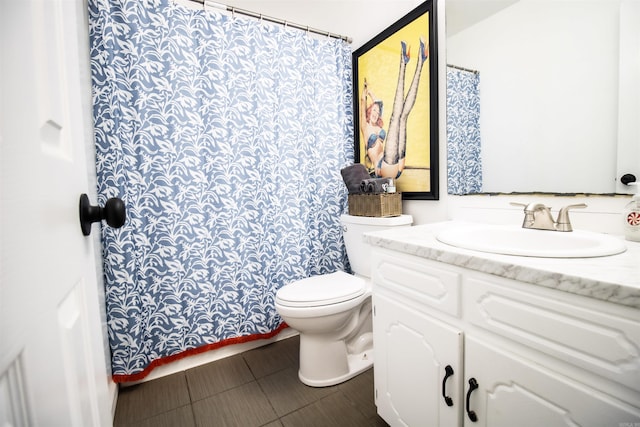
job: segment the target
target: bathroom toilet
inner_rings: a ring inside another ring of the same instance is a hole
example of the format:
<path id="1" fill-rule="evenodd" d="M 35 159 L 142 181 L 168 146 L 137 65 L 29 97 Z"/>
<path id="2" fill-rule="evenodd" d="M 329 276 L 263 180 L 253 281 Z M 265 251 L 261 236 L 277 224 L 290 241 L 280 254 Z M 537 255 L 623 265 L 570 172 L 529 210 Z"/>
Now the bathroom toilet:
<path id="1" fill-rule="evenodd" d="M 304 384 L 316 387 L 331 386 L 345 381 L 371 367 L 373 363 L 373 342 L 371 308 L 371 248 L 363 240 L 363 233 L 397 227 L 410 226 L 413 220 L 410 214 L 387 218 L 341 215 L 345 246 L 354 275 L 340 271 L 324 275 L 314 276 L 290 283 L 280 288 L 276 294 L 275 306 L 278 313 L 290 327 L 298 331 L 300 336 L 299 377 Z"/>

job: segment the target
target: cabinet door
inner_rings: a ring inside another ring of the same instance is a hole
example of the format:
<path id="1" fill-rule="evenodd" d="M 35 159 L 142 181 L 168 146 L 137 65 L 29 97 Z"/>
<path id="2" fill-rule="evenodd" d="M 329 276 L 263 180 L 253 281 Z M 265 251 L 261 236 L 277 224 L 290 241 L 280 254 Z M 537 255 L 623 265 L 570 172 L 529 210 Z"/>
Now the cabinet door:
<path id="1" fill-rule="evenodd" d="M 374 371 L 377 409 L 380 416 L 392 426 L 460 426 L 463 402 L 460 398 L 462 387 L 462 331 L 452 327 L 380 294 L 375 294 L 373 298 L 374 304 L 374 315 L 373 322 L 375 357 Z M 445 400 L 444 395 L 452 398 L 450 407 Z"/>
<path id="2" fill-rule="evenodd" d="M 637 425 L 640 421 L 640 409 L 632 407 L 610 396 L 547 369 L 540 365 L 483 342 L 468 334 L 465 339 L 465 390 L 469 405 L 467 409 L 475 413 L 477 421 L 472 421 L 467 410 L 464 415 L 466 426 L 514 427 L 597 426 L 608 426 Z M 477 383 L 477 389 L 469 393 L 471 379 Z"/>

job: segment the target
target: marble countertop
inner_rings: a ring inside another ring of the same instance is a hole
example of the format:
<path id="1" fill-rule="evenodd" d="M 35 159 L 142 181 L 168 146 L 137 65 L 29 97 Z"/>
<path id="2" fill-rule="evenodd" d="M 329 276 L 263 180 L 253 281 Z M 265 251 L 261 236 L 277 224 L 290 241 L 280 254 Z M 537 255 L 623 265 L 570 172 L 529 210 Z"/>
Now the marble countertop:
<path id="1" fill-rule="evenodd" d="M 476 225 L 468 222 L 449 221 L 366 233 L 363 238 L 369 244 L 425 258 L 490 274 L 606 301 L 640 309 L 640 243 L 625 241 L 628 250 L 620 254 L 611 256 L 587 258 L 548 258 L 501 255 L 468 250 L 441 243 L 436 238 L 436 234 L 449 227 L 466 227 Z"/>

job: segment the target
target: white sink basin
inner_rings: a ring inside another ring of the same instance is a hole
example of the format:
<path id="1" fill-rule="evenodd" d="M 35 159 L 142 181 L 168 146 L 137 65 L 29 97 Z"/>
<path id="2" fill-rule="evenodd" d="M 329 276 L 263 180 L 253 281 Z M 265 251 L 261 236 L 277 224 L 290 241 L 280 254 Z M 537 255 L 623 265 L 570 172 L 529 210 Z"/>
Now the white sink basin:
<path id="1" fill-rule="evenodd" d="M 439 233 L 436 237 L 442 243 L 466 249 L 499 254 L 535 257 L 558 258 L 578 258 L 607 256 L 621 253 L 627 250 L 623 240 L 609 235 L 585 231 L 562 232 L 526 229 L 514 226 L 502 226 L 482 225 L 480 226 L 458 227 L 445 230 Z"/>

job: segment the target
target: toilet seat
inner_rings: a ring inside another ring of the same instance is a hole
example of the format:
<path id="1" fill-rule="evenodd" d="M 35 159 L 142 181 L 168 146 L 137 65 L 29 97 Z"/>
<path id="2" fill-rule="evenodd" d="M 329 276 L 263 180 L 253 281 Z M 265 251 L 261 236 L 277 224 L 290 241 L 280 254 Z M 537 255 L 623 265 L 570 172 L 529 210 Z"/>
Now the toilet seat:
<path id="1" fill-rule="evenodd" d="M 276 294 L 276 302 L 281 305 L 291 307 L 316 307 L 336 304 L 360 297 L 365 293 L 366 287 L 365 279 L 340 271 L 329 274 L 314 276 L 297 281 L 282 287 Z"/>

